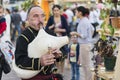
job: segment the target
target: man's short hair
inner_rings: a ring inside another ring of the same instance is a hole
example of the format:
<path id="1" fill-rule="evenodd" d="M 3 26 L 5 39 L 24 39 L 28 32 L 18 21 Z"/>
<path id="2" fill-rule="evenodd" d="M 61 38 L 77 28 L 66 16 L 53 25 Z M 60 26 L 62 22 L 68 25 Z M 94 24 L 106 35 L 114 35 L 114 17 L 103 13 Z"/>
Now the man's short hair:
<path id="1" fill-rule="evenodd" d="M 32 6 L 28 9 L 27 14 L 27 18 L 32 8 L 37 7 L 42 8 L 40 6 L 34 5 L 35 6 Z"/>

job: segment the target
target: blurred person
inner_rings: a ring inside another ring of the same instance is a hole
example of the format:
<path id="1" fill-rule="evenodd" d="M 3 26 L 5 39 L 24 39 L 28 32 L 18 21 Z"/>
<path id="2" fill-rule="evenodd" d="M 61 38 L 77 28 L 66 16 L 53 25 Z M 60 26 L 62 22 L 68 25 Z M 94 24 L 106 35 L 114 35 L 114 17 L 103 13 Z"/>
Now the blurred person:
<path id="1" fill-rule="evenodd" d="M 68 25 L 71 33 L 72 30 L 73 32 L 73 19 L 74 15 L 73 11 L 69 8 L 67 8 L 65 12 L 67 14 L 68 18 L 67 17 Z"/>
<path id="2" fill-rule="evenodd" d="M 7 27 L 4 33 L 4 36 L 2 38 L 4 41 L 8 41 L 6 40 L 11 41 L 10 28 L 11 23 L 11 19 L 10 10 L 6 8 L 5 11 L 4 9 L 6 22 Z"/>
<path id="3" fill-rule="evenodd" d="M 77 9 L 75 7 L 74 12 L 75 16 L 73 18 L 74 25 L 75 27 L 74 31 L 77 31 L 77 27 L 79 22 L 81 21 L 79 20 L 81 19 L 77 18 L 76 14 L 75 14 Z"/>
<path id="4" fill-rule="evenodd" d="M 16 30 L 18 33 L 18 37 L 21 33 L 21 25 L 20 27 L 22 19 L 21 18 L 20 14 L 18 13 L 18 9 L 15 9 L 13 14 L 11 15 L 12 19 L 12 24 L 13 22 L 14 27 L 11 40 L 14 42 L 15 40 Z"/>
<path id="5" fill-rule="evenodd" d="M 88 8 L 86 8 L 85 11 L 86 11 L 86 15 L 85 15 L 89 20 L 89 16 L 90 12 Z"/>
<path id="6" fill-rule="evenodd" d="M 1 41 L 1 37 L 3 36 L 3 33 L 6 29 L 7 25 L 6 26 L 6 21 L 3 15 L 4 13 L 4 7 L 3 9 L 2 5 L 0 5 L 0 45 L 2 40 Z M 2 56 L 0 51 L 0 80 L 1 80 L 3 68 L 3 63 L 2 65 L 3 60 L 5 60 L 3 56 L 3 54 Z"/>
<path id="7" fill-rule="evenodd" d="M 79 44 L 77 38 L 78 40 L 78 36 L 74 34 L 72 35 L 71 33 L 71 43 L 69 47 L 68 61 L 68 63 L 72 64 L 71 65 L 71 69 L 72 73 L 71 78 L 72 76 L 71 80 L 80 80 L 80 73 L 79 69 L 80 61 L 80 55 L 79 48 Z"/>
<path id="8" fill-rule="evenodd" d="M 90 12 L 88 8 L 85 8 L 85 14 L 86 12 L 85 16 L 89 19 Z M 94 33 L 95 30 L 93 25 L 91 26 L 90 27 L 92 35 L 93 37 Z"/>
<path id="9" fill-rule="evenodd" d="M 99 14 L 95 8 L 93 7 L 90 8 L 89 20 L 93 26 L 94 28 L 94 33 L 92 37 L 94 38 L 97 34 L 96 29 L 96 28 L 99 24 Z"/>
<path id="10" fill-rule="evenodd" d="M 23 8 L 20 12 L 21 20 L 22 18 L 22 24 L 21 26 L 22 32 L 25 28 L 27 15 L 27 13 Z"/>
<path id="11" fill-rule="evenodd" d="M 72 32 L 72 34 L 77 34 L 78 36 L 78 41 L 80 45 L 80 62 L 82 65 L 84 77 L 80 77 L 81 79 L 82 80 L 91 80 L 92 78 L 92 74 L 90 70 L 91 65 L 90 61 L 91 63 L 90 59 L 91 61 L 90 56 L 90 48 L 92 40 L 92 33 L 91 29 L 92 31 L 91 26 L 92 26 L 90 22 L 86 16 L 86 9 L 85 11 L 86 8 L 82 6 L 81 6 L 77 8 L 76 14 L 77 18 L 80 18 L 80 21 L 77 28 L 77 32 Z"/>
<path id="12" fill-rule="evenodd" d="M 65 12 L 66 9 L 63 9 L 62 16 L 64 16 L 67 21 L 68 17 L 66 13 Z"/>
<path id="13" fill-rule="evenodd" d="M 50 34 L 56 36 L 64 36 L 69 35 L 69 31 L 67 22 L 64 16 L 62 16 L 60 12 L 61 8 L 59 5 L 54 5 L 52 8 L 53 13 L 52 17 L 51 15 L 47 23 L 46 27 L 46 31 Z M 61 50 L 63 54 L 62 58 L 58 59 L 58 61 L 61 61 L 56 63 L 58 68 L 59 70 L 60 68 L 60 73 L 63 73 L 65 59 L 67 56 L 68 50 L 68 46 L 67 45 L 63 46 L 60 50 Z"/>
<path id="14" fill-rule="evenodd" d="M 54 64 L 56 56 L 57 54 L 58 55 L 62 52 L 60 51 L 56 48 L 55 49 L 51 48 L 51 54 L 47 53 L 44 55 L 43 55 L 39 58 L 32 58 L 28 57 L 28 53 L 27 49 L 29 44 L 31 43 L 29 42 L 32 42 L 38 34 L 39 30 L 43 28 L 44 26 L 43 27 L 45 16 L 42 8 L 38 6 L 33 6 L 28 9 L 27 18 L 29 25 L 22 33 L 18 38 L 17 40 L 15 54 L 15 62 L 18 67 L 19 65 L 19 68 L 30 70 L 41 70 L 43 66 L 49 66 L 49 67 L 46 72 L 46 73 L 45 75 L 44 71 L 40 71 L 40 73 L 33 77 L 29 79 L 21 79 L 24 80 L 55 80 L 54 77 L 57 77 L 58 79 L 57 75 L 52 73 L 51 70 L 51 66 L 49 65 Z M 56 55 L 54 55 L 55 53 Z M 61 78 L 60 80 L 62 80 Z"/>
<path id="15" fill-rule="evenodd" d="M 2 36 L 2 34 L 6 29 L 6 21 L 3 15 L 4 14 L 4 10 L 2 6 L 0 4 L 0 36 Z"/>

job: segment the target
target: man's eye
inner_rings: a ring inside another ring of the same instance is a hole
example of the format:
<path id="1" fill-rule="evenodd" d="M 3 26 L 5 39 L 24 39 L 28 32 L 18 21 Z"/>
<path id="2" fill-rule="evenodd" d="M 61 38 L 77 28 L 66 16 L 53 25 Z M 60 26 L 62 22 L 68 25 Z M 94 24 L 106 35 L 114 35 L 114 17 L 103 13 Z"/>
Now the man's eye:
<path id="1" fill-rule="evenodd" d="M 45 14 L 41 14 L 42 17 L 45 17 Z"/>
<path id="2" fill-rule="evenodd" d="M 38 15 L 34 15 L 34 17 L 40 17 Z"/>

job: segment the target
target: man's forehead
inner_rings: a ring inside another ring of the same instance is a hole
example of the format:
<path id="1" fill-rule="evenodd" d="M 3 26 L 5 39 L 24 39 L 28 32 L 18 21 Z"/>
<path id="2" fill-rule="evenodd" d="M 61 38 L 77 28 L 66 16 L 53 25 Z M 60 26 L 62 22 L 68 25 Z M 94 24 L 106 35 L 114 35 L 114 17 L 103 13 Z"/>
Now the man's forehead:
<path id="1" fill-rule="evenodd" d="M 35 13 L 40 12 L 38 13 L 43 14 L 45 12 L 41 9 L 43 8 L 37 7 L 33 7 L 30 12 L 31 13 Z"/>

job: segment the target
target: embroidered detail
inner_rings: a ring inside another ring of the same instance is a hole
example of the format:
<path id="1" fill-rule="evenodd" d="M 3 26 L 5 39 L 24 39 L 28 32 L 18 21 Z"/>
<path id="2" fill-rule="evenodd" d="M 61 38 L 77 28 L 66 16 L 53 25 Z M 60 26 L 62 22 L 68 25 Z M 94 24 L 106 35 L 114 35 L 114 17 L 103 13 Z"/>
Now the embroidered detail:
<path id="1" fill-rule="evenodd" d="M 46 66 L 47 68 L 46 70 L 44 67 L 43 72 L 45 75 L 48 70 L 50 66 Z"/>
<path id="2" fill-rule="evenodd" d="M 23 67 L 22 65 L 18 65 L 18 67 L 25 69 L 31 70 L 33 68 L 31 67 Z"/>
<path id="3" fill-rule="evenodd" d="M 32 68 L 34 71 L 34 57 L 32 60 Z"/>
<path id="4" fill-rule="evenodd" d="M 25 38 L 28 43 L 29 43 L 29 40 L 25 35 L 21 34 L 22 37 Z"/>
<path id="5" fill-rule="evenodd" d="M 29 28 L 27 29 L 29 29 L 32 34 L 34 32 Z"/>
<path id="6" fill-rule="evenodd" d="M 28 28 L 30 32 L 31 32 L 35 39 L 35 37 L 36 37 L 33 32 L 30 28 Z"/>
<path id="7" fill-rule="evenodd" d="M 32 60 L 32 67 L 23 67 L 22 65 L 18 65 L 18 67 L 25 69 L 32 70 L 34 70 L 34 57 Z"/>
<path id="8" fill-rule="evenodd" d="M 40 59 L 39 57 L 38 65 L 38 69 L 39 71 L 41 64 Z"/>

